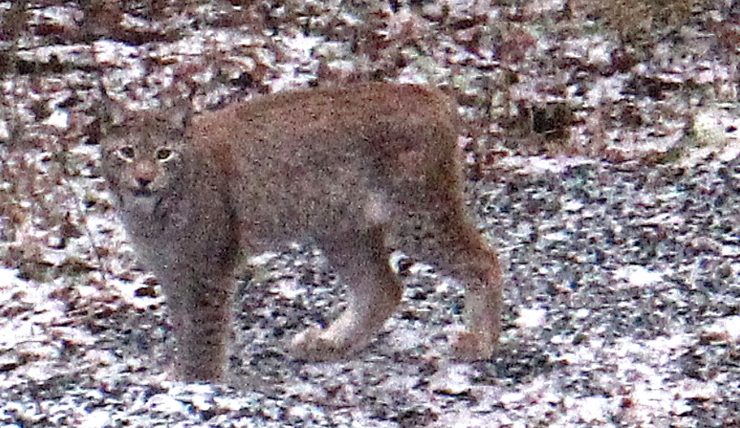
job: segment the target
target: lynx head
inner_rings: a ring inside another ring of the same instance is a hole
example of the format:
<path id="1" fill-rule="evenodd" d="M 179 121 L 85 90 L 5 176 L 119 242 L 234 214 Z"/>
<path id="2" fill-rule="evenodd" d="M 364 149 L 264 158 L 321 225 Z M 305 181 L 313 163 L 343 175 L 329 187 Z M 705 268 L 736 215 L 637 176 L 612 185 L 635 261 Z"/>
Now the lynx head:
<path id="1" fill-rule="evenodd" d="M 108 180 L 122 207 L 128 211 L 147 215 L 151 214 L 164 197 L 177 193 L 178 184 L 185 178 L 184 146 L 185 134 L 190 118 L 191 110 L 189 105 L 179 105 L 160 111 L 127 111 L 111 100 L 106 100 L 101 119 L 102 170 Z"/>

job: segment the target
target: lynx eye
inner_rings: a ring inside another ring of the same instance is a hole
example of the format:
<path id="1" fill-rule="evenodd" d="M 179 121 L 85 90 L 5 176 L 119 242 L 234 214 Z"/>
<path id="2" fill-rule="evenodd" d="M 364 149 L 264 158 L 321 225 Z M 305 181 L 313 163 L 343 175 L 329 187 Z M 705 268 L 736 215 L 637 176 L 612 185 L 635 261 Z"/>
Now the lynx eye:
<path id="1" fill-rule="evenodd" d="M 173 150 L 166 148 L 159 148 L 155 153 L 156 158 L 160 161 L 165 161 L 171 158 L 173 154 Z"/>
<path id="2" fill-rule="evenodd" d="M 135 151 L 133 147 L 131 146 L 123 146 L 125 147 L 120 147 L 117 151 L 117 155 L 121 158 L 125 160 L 130 160 L 134 159 L 135 155 Z"/>

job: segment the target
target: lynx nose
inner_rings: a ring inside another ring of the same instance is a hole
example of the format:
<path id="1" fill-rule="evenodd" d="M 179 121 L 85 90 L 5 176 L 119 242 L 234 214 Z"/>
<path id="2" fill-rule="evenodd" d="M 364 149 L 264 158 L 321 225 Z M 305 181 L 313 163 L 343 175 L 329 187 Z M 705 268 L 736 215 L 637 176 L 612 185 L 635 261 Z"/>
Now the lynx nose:
<path id="1" fill-rule="evenodd" d="M 140 190 L 147 190 L 148 186 L 154 181 L 157 175 L 156 165 L 153 164 L 153 162 L 139 162 L 135 167 L 131 174 L 134 178 L 135 184 L 138 185 Z"/>
<path id="2" fill-rule="evenodd" d="M 151 179 L 144 177 L 137 177 L 136 180 L 140 188 L 146 188 L 152 181 Z"/>

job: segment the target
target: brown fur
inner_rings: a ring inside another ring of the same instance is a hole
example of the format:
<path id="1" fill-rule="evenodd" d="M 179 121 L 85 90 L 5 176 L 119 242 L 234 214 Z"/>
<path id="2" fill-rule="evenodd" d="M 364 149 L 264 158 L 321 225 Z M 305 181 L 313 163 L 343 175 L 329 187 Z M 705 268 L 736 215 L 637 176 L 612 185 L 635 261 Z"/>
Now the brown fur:
<path id="1" fill-rule="evenodd" d="M 446 97 L 434 89 L 412 85 L 367 84 L 340 88 L 304 90 L 270 95 L 191 118 L 187 105 L 160 112 L 130 113 L 109 104 L 103 131 L 103 165 L 129 234 L 142 260 L 160 279 L 165 293 L 176 338 L 175 367 L 179 379 L 218 379 L 223 375 L 237 256 L 242 251 L 255 255 L 284 242 L 310 236 L 324 251 L 332 267 L 349 286 L 349 308 L 326 329 L 312 328 L 294 337 L 291 350 L 297 358 L 312 360 L 335 359 L 365 347 L 396 307 L 402 295 L 401 285 L 387 263 L 391 244 L 426 258 L 467 285 L 466 302 L 467 330 L 456 339 L 455 350 L 464 359 L 490 358 L 499 335 L 502 288 L 498 260 L 465 215 L 457 143 L 456 116 Z M 417 222 L 428 231 L 422 240 L 409 232 Z"/>

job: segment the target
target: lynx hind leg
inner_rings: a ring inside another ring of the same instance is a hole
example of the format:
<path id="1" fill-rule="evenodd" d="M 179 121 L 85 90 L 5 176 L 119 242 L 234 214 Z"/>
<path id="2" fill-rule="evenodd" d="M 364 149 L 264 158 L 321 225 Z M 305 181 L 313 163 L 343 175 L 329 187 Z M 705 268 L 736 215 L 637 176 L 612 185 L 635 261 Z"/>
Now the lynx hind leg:
<path id="1" fill-rule="evenodd" d="M 228 343 L 231 330 L 231 310 L 233 287 L 233 279 L 212 280 L 191 279 L 165 284 L 165 291 L 170 318 L 175 338 L 174 373 L 177 380 L 192 381 L 210 381 L 223 379 L 226 364 Z"/>
<path id="2" fill-rule="evenodd" d="M 432 214 L 432 233 L 425 236 L 432 242 L 423 242 L 419 249 L 424 257 L 440 269 L 443 274 L 461 282 L 465 285 L 464 314 L 466 330 L 453 339 L 453 348 L 457 358 L 469 361 L 487 359 L 492 356 L 500 335 L 502 304 L 502 284 L 500 267 L 497 255 L 488 245 L 467 217 L 461 202 L 452 208 L 441 209 Z"/>
<path id="3" fill-rule="evenodd" d="M 339 317 L 325 329 L 312 327 L 297 335 L 292 341 L 291 350 L 294 357 L 301 359 L 314 361 L 333 360 L 365 348 L 382 326 L 387 318 L 391 316 L 401 299 L 402 293 L 401 283 L 391 269 L 388 260 L 390 253 L 386 248 L 384 242 L 384 232 L 382 226 L 375 226 L 368 230 L 353 232 L 353 236 L 343 236 L 339 239 L 334 238 L 329 242 L 320 242 L 331 266 L 347 285 L 349 294 L 348 307 Z"/>

